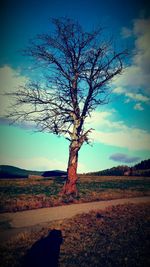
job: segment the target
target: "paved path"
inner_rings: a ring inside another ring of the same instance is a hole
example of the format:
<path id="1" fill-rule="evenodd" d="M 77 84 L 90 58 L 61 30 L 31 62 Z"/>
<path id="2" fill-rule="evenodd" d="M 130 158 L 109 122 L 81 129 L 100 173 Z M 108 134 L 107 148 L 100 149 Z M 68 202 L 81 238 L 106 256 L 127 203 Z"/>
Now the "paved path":
<path id="1" fill-rule="evenodd" d="M 137 197 L 139 198 L 120 199 L 105 201 L 91 202 L 87 203 L 75 204 L 68 205 L 56 207 L 46 208 L 37 209 L 33 210 L 19 212 L 13 213 L 6 213 L 0 214 L 0 223 L 7 221 L 9 221 L 11 228 L 21 228 L 30 227 L 39 224 L 57 220 L 60 220 L 73 217 L 74 215 L 83 213 L 87 213 L 92 210 L 96 210 L 99 209 L 103 210 L 108 207 L 114 205 L 120 204 L 135 203 L 150 203 L 150 197 Z"/>

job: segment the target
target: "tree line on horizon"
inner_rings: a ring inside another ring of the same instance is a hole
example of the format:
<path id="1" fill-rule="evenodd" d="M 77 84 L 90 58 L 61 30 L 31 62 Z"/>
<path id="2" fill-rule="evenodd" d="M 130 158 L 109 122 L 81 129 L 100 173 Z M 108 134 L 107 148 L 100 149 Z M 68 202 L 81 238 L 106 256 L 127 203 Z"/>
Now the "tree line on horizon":
<path id="1" fill-rule="evenodd" d="M 150 178 L 150 159 L 146 160 L 144 160 L 137 164 L 132 167 L 124 166 L 120 166 L 114 167 L 100 171 L 94 172 L 85 173 L 84 175 L 97 176 L 122 176 L 126 175 L 131 176 L 149 176 Z M 26 170 L 11 166 L 3 165 L 1 165 L 0 168 L 0 178 L 13 178 L 11 179 L 20 178 L 29 178 L 29 175 L 33 176 L 37 176 L 36 175 L 42 178 L 53 177 L 62 177 L 60 176 L 66 177 L 64 176 L 68 173 L 67 172 L 58 170 L 46 171 L 45 172 L 35 171 Z"/>
<path id="2" fill-rule="evenodd" d="M 100 171 L 87 173 L 86 175 L 97 176 L 125 176 L 123 175 L 130 176 L 150 176 L 150 159 L 146 160 L 144 160 L 137 164 L 131 167 L 127 166 L 128 165 L 123 165 L 115 167 L 109 168 L 111 169 L 107 169 Z"/>

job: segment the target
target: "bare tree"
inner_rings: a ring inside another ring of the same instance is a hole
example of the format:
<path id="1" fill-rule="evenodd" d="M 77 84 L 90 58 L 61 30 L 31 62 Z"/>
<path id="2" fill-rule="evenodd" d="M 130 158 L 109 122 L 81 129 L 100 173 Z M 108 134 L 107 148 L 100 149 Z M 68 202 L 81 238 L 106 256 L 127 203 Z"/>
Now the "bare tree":
<path id="1" fill-rule="evenodd" d="M 126 51 L 115 52 L 112 46 L 112 40 L 105 40 L 103 33 L 103 29 L 99 29 L 91 32 L 85 32 L 79 24 L 68 18 L 62 18 L 60 19 L 53 19 L 53 23 L 55 27 L 55 32 L 51 34 L 45 34 L 39 35 L 32 41 L 30 45 L 25 51 L 25 55 L 31 56 L 36 62 L 40 69 L 44 74 L 44 80 L 37 79 L 37 82 L 30 82 L 13 93 L 13 97 L 15 97 L 16 101 L 12 111 L 9 115 L 14 121 L 29 121 L 35 123 L 38 131 L 46 131 L 58 135 L 62 135 L 69 140 L 70 144 L 69 149 L 69 156 L 67 174 L 67 179 L 64 185 L 61 194 L 76 195 L 77 191 L 76 185 L 77 177 L 78 153 L 84 142 L 89 142 L 88 135 L 92 129 L 85 130 L 85 120 L 97 106 L 108 102 L 109 89 L 108 84 L 113 77 L 121 73 L 123 68 L 122 60 L 127 56 Z"/>

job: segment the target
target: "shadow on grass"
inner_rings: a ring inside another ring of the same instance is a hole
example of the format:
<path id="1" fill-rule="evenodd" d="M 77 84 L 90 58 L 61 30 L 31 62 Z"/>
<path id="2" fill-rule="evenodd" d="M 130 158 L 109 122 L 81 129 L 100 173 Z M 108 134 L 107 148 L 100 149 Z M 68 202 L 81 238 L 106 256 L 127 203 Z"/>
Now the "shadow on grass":
<path id="1" fill-rule="evenodd" d="M 50 231 L 47 237 L 43 238 L 42 238 L 33 244 L 33 246 L 28 250 L 26 255 L 25 256 L 23 262 L 23 267 L 58 267 L 59 257 L 60 249 L 60 245 L 61 245 L 63 241 L 61 231 L 59 230 L 55 230 L 55 229 L 51 231 Z"/>

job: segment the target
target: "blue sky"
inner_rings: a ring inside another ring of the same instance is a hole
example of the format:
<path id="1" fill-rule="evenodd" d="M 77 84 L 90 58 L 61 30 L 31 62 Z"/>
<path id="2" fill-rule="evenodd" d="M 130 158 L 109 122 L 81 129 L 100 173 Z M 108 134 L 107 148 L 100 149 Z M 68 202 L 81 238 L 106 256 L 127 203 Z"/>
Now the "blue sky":
<path id="1" fill-rule="evenodd" d="M 1 9 L 1 34 L 2 40 L 0 50 L 0 89 L 1 93 L 13 90 L 19 85 L 24 83 L 31 78 L 31 63 L 27 57 L 22 56 L 20 51 L 26 47 L 30 38 L 33 38 L 36 34 L 46 32 L 52 29 L 49 19 L 52 17 L 57 17 L 68 16 L 78 20 L 87 31 L 97 25 L 101 25 L 105 26 L 108 33 L 113 34 L 116 45 L 122 48 L 129 47 L 131 52 L 130 60 L 130 64 L 124 71 L 122 75 L 113 80 L 110 85 L 113 90 L 110 103 L 97 109 L 89 120 L 87 120 L 87 125 L 95 129 L 91 134 L 91 146 L 85 144 L 81 149 L 79 155 L 79 172 L 94 171 L 112 167 L 123 164 L 132 165 L 139 161 L 150 157 L 150 104 L 150 80 L 149 75 L 150 65 L 150 35 L 149 30 L 150 18 L 145 1 L 137 1 L 136 4 L 132 1 L 102 1 L 98 0 L 88 1 L 83 0 L 71 1 L 63 1 L 58 0 L 52 1 L 10 1 L 6 0 Z M 9 125 L 1 119 L 0 131 L 0 145 L 1 149 L 0 164 L 7 164 L 29 169 L 43 170 L 58 169 L 67 169 L 68 149 L 69 142 L 62 137 L 58 138 L 52 134 L 44 133 L 38 133 L 34 134 L 31 127 Z M 12 100 L 1 96 L 0 111 L 1 118 L 6 114 L 6 110 Z"/>

